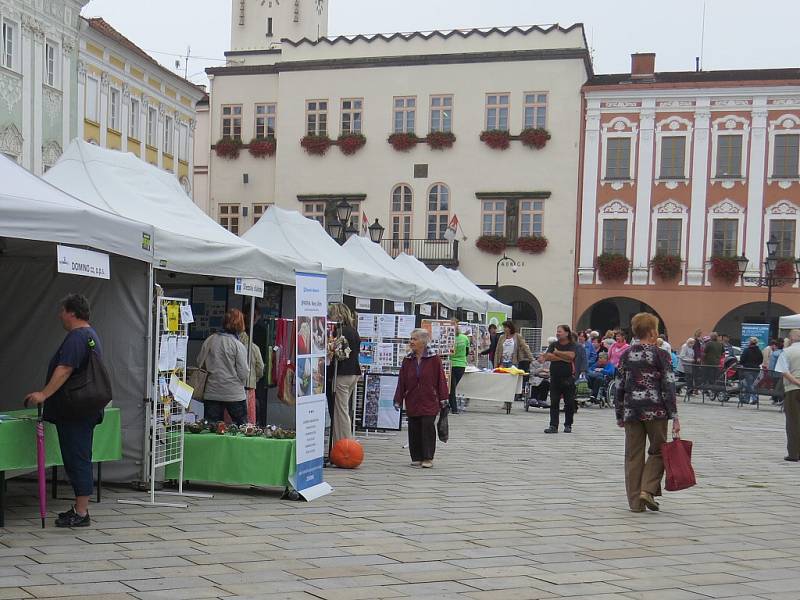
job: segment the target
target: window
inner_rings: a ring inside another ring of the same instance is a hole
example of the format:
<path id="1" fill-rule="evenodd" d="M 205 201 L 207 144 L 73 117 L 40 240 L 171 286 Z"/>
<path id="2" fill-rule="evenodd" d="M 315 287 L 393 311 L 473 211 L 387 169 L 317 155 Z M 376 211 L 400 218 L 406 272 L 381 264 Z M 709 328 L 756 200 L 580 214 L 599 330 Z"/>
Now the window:
<path id="1" fill-rule="evenodd" d="M 682 227 L 683 221 L 680 219 L 671 219 L 663 218 L 657 220 L 656 231 L 656 246 L 655 251 L 656 255 L 675 256 L 681 256 L 681 243 Z"/>
<path id="2" fill-rule="evenodd" d="M 543 213 L 544 203 L 540 200 L 521 200 L 519 207 L 519 237 L 539 236 L 543 236 Z"/>
<path id="3" fill-rule="evenodd" d="M 778 243 L 776 254 L 779 258 L 795 258 L 795 244 L 796 220 L 772 219 L 770 222 L 770 237 L 774 237 Z"/>
<path id="4" fill-rule="evenodd" d="M 547 101 L 547 93 L 526 93 L 524 96 L 524 129 L 535 128 L 546 128 Z"/>
<path id="5" fill-rule="evenodd" d="M 166 116 L 164 122 L 164 139 L 163 152 L 167 154 L 172 155 L 174 151 L 173 147 L 174 135 L 174 120 L 171 116 Z"/>
<path id="6" fill-rule="evenodd" d="M 603 235 L 602 254 L 618 254 L 623 256 L 627 254 L 627 231 L 628 219 L 603 219 Z"/>
<path id="7" fill-rule="evenodd" d="M 412 234 L 412 225 L 413 193 L 411 187 L 407 185 L 402 184 L 395 187 L 392 192 L 391 205 L 391 238 L 395 240 L 410 239 Z"/>
<path id="8" fill-rule="evenodd" d="M 509 116 L 510 94 L 488 94 L 486 102 L 486 130 L 498 130 L 509 131 Z"/>
<path id="9" fill-rule="evenodd" d="M 239 233 L 240 204 L 221 204 L 219 207 L 219 221 L 220 225 L 232 233 L 238 235 Z"/>
<path id="10" fill-rule="evenodd" d="M 109 98 L 109 120 L 108 127 L 113 130 L 117 131 L 121 131 L 121 126 L 120 122 L 121 116 L 121 95 L 119 90 L 111 87 Z"/>
<path id="11" fill-rule="evenodd" d="M 798 178 L 799 175 L 798 170 L 800 166 L 800 135 L 794 134 L 782 134 L 774 136 L 774 160 L 773 177 L 778 178 Z"/>
<path id="12" fill-rule="evenodd" d="M 253 204 L 252 210 L 253 220 L 253 225 L 255 225 L 266 212 L 271 205 L 272 207 L 272 203 L 264 203 L 260 204 Z"/>
<path id="13" fill-rule="evenodd" d="M 341 104 L 341 134 L 354 133 L 362 133 L 363 99 L 342 99 Z"/>
<path id="14" fill-rule="evenodd" d="M 416 97 L 394 97 L 394 124 L 393 133 L 415 133 L 416 109 Z"/>
<path id="15" fill-rule="evenodd" d="M 685 162 L 686 136 L 664 136 L 661 140 L 661 156 L 660 179 L 683 179 L 686 175 L 684 172 Z"/>
<path id="16" fill-rule="evenodd" d="M 327 135 L 327 124 L 328 100 L 313 100 L 307 102 L 307 111 L 306 109 L 307 124 L 306 133 L 309 135 L 318 135 L 320 136 Z"/>
<path id="17" fill-rule="evenodd" d="M 739 221 L 736 219 L 714 219 L 713 223 L 712 240 L 712 256 L 729 257 L 733 257 L 737 255 L 738 245 L 738 225 Z"/>
<path id="18" fill-rule="evenodd" d="M 312 202 L 304 202 L 303 209 L 303 215 L 308 218 L 316 220 L 324 227 L 325 225 L 325 221 L 326 203 L 322 202 Z"/>
<path id="19" fill-rule="evenodd" d="M 152 147 L 155 147 L 157 143 L 157 135 L 158 113 L 157 109 L 154 107 L 149 107 L 147 117 L 147 131 L 146 144 Z"/>
<path id="20" fill-rule="evenodd" d="M 718 136 L 716 175 L 717 178 L 737 178 L 741 177 L 742 146 L 742 136 L 738 134 L 722 135 Z"/>
<path id="21" fill-rule="evenodd" d="M 188 161 L 189 155 L 189 128 L 187 124 L 181 122 L 180 129 L 179 152 L 179 160 L 184 161 Z"/>
<path id="22" fill-rule="evenodd" d="M 506 200 L 482 200 L 482 235 L 506 236 Z"/>
<path id="23" fill-rule="evenodd" d="M 99 81 L 93 77 L 87 77 L 86 81 L 85 118 L 96 123 L 99 122 L 98 100 L 99 90 Z"/>
<path id="24" fill-rule="evenodd" d="M 59 80 L 58 47 L 54 42 L 47 40 L 45 44 L 45 83 L 52 87 L 58 87 L 60 83 Z"/>
<path id="25" fill-rule="evenodd" d="M 427 239 L 431 240 L 442 239 L 447 229 L 449 221 L 449 188 L 443 184 L 436 184 L 430 188 L 428 195 L 427 226 Z"/>
<path id="26" fill-rule="evenodd" d="M 227 138 L 241 140 L 242 128 L 242 105 L 222 105 L 222 137 Z"/>
<path id="27" fill-rule="evenodd" d="M 136 140 L 140 140 L 140 103 L 138 99 L 131 97 L 130 102 L 129 129 L 128 136 Z"/>
<path id="28" fill-rule="evenodd" d="M 606 179 L 610 180 L 631 179 L 630 170 L 631 139 L 628 137 L 608 137 L 607 142 L 606 167 Z"/>
<path id="29" fill-rule="evenodd" d="M 430 97 L 430 132 L 452 132 L 453 104 L 453 95 L 436 95 Z"/>
<path id="30" fill-rule="evenodd" d="M 2 24 L 2 47 L 0 57 L 0 65 L 9 69 L 14 69 L 16 65 L 16 26 L 9 22 L 5 21 Z"/>
<path id="31" fill-rule="evenodd" d="M 276 126 L 277 108 L 276 104 L 255 104 L 255 137 L 262 139 L 275 136 L 276 132 Z"/>

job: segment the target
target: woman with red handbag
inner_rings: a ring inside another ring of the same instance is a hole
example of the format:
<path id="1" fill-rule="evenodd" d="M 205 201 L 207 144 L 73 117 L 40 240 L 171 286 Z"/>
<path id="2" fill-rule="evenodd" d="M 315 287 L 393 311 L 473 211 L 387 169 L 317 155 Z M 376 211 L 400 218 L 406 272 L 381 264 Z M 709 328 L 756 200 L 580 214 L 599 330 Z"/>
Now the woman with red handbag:
<path id="1" fill-rule="evenodd" d="M 660 506 L 653 498 L 661 494 L 661 483 L 664 473 L 664 463 L 661 452 L 662 445 L 666 442 L 669 418 L 673 420 L 672 434 L 676 439 L 680 433 L 675 387 L 675 378 L 668 353 L 656 346 L 659 321 L 657 317 L 648 313 L 639 313 L 633 317 L 631 324 L 634 335 L 639 341 L 628 348 L 621 356 L 617 371 L 618 384 L 616 388 L 615 407 L 618 427 L 625 429 L 625 482 L 630 509 L 635 512 L 643 512 L 646 508 L 656 512 Z M 648 439 L 649 445 L 645 462 L 645 443 Z"/>

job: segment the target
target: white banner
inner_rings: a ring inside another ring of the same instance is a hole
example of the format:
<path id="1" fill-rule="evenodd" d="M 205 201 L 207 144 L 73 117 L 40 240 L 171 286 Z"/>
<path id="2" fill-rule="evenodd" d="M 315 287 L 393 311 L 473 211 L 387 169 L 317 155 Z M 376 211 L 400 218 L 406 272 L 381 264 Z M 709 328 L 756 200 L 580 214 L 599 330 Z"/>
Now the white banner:
<path id="1" fill-rule="evenodd" d="M 102 253 L 67 246 L 57 245 L 57 264 L 59 273 L 78 275 L 102 279 L 110 280 L 110 272 L 109 255 Z"/>

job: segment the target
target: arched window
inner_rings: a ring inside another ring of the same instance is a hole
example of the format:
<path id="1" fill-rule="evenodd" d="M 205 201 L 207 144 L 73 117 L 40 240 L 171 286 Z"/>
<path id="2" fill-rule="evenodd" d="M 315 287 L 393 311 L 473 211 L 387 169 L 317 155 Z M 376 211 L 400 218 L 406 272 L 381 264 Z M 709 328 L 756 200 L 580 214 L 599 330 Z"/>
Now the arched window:
<path id="1" fill-rule="evenodd" d="M 427 220 L 427 239 L 432 240 L 439 239 L 443 239 L 449 222 L 450 189 L 442 183 L 432 185 L 428 193 Z"/>
<path id="2" fill-rule="evenodd" d="M 398 241 L 411 239 L 412 235 L 413 209 L 413 192 L 410 186 L 406 184 L 399 184 L 393 188 L 391 198 L 391 239 Z M 393 247 L 399 247 L 399 243 L 395 242 Z"/>

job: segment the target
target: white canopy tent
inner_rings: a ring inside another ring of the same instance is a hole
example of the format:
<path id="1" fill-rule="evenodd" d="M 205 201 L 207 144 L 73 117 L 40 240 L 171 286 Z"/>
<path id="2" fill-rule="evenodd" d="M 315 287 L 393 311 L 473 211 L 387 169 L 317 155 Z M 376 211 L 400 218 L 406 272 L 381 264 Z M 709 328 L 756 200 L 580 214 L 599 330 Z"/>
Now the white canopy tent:
<path id="1" fill-rule="evenodd" d="M 71 143 L 57 163 L 44 177 L 46 181 L 94 206 L 154 227 L 153 248 L 156 267 L 183 273 L 223 277 L 249 277 L 292 286 L 295 282 L 295 270 L 318 270 L 320 265 L 303 262 L 277 251 L 267 253 L 226 230 L 205 214 L 187 195 L 173 175 L 146 163 L 132 154 L 104 149 L 76 139 Z"/>
<path id="2" fill-rule="evenodd" d="M 800 328 L 800 314 L 791 315 L 785 316 L 779 318 L 779 329 L 784 330 Z"/>
<path id="3" fill-rule="evenodd" d="M 444 276 L 456 286 L 485 305 L 485 308 L 479 312 L 503 312 L 510 316 L 512 311 L 511 307 L 501 302 L 487 293 L 476 285 L 460 271 L 449 269 L 443 266 L 438 266 L 435 273 Z"/>
<path id="4" fill-rule="evenodd" d="M 372 263 L 345 251 L 323 228 L 316 220 L 306 218 L 298 212 L 271 206 L 260 220 L 242 237 L 268 253 L 284 253 L 299 261 L 320 263 L 323 271 L 328 274 L 329 297 L 349 296 L 396 301 L 414 301 L 415 290 L 405 281 L 398 278 Z"/>
<path id="5" fill-rule="evenodd" d="M 449 308 L 454 309 L 462 306 L 464 300 L 463 295 L 460 290 L 453 289 L 445 284 L 438 278 L 434 274 L 429 268 L 415 257 L 405 253 L 401 253 L 394 260 L 401 268 L 410 273 L 419 280 L 429 287 L 437 291 L 438 302 Z M 471 307 L 467 310 L 473 310 Z"/>

